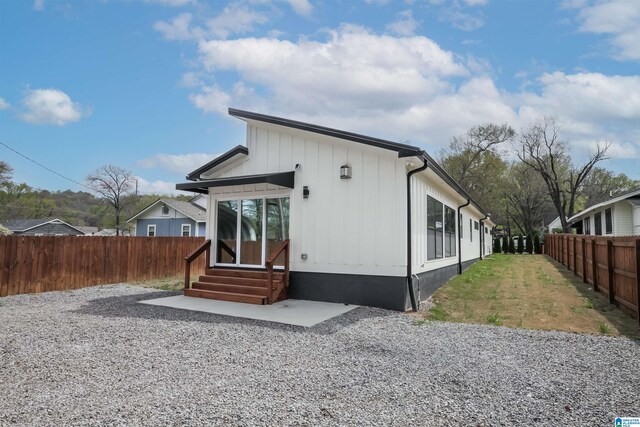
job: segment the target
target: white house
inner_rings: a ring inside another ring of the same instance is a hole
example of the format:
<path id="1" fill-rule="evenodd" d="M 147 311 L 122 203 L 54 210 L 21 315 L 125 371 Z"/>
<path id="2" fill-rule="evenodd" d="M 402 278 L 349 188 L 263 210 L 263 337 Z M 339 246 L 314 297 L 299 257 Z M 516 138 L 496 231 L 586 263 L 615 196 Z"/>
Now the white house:
<path id="1" fill-rule="evenodd" d="M 640 235 L 640 189 L 638 189 L 592 206 L 578 213 L 569 219 L 570 226 L 576 229 L 578 234 L 619 236 Z"/>
<path id="2" fill-rule="evenodd" d="M 229 108 L 229 114 L 246 122 L 246 145 L 238 146 L 189 174 L 187 183 L 176 184 L 177 189 L 209 195 L 207 238 L 212 241 L 209 275 L 232 269 L 236 278 L 240 270 L 263 269 L 270 253 L 287 239 L 290 247 L 290 276 L 288 294 L 293 298 L 366 305 L 401 310 L 416 306 L 447 280 L 492 251 L 491 229 L 495 226 L 486 213 L 422 148 L 287 119 Z M 211 286 L 198 285 L 198 291 L 190 294 L 212 298 L 233 300 L 246 286 L 231 287 L 231 280 L 200 278 Z"/>

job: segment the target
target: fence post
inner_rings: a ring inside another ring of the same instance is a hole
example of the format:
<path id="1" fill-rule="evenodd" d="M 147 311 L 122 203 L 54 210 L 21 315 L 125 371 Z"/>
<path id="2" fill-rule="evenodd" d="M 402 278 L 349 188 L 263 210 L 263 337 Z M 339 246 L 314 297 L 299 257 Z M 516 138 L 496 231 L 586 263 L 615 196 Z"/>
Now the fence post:
<path id="1" fill-rule="evenodd" d="M 597 265 L 596 248 L 597 248 L 596 244 L 596 240 L 595 238 L 591 240 L 592 256 L 592 269 L 593 283 L 594 291 L 598 292 L 598 286 Z"/>
<path id="2" fill-rule="evenodd" d="M 614 276 L 613 253 L 613 243 L 611 240 L 607 240 L 607 260 L 608 282 L 609 299 L 611 304 L 615 304 L 615 297 Z"/>
<path id="3" fill-rule="evenodd" d="M 636 239 L 635 246 L 635 253 L 636 275 L 636 305 L 638 318 L 638 322 L 640 325 L 640 239 Z"/>
<path id="4" fill-rule="evenodd" d="M 573 274 L 578 275 L 578 253 L 576 250 L 578 242 L 578 236 L 573 236 Z"/>
<path id="5" fill-rule="evenodd" d="M 586 259 L 586 237 L 582 237 L 582 269 L 583 283 L 587 283 L 587 277 L 586 268 L 587 264 Z"/>

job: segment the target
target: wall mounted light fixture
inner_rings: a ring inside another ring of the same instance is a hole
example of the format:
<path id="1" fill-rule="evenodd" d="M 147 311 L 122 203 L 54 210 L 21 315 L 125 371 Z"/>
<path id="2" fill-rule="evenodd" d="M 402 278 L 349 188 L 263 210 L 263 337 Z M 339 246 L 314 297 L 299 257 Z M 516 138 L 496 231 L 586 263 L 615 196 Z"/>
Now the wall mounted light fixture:
<path id="1" fill-rule="evenodd" d="M 350 165 L 348 164 L 344 164 L 340 169 L 340 178 L 343 179 L 350 179 L 352 176 L 352 169 Z"/>
<path id="2" fill-rule="evenodd" d="M 303 186 L 303 198 L 306 199 L 309 197 L 309 187 L 307 186 Z"/>

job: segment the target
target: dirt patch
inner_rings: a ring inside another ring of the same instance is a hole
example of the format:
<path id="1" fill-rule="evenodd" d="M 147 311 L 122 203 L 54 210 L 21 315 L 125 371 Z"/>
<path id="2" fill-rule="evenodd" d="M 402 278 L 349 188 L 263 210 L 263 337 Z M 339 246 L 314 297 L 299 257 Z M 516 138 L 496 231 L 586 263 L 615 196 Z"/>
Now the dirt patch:
<path id="1" fill-rule="evenodd" d="M 561 266 L 543 255 L 495 255 L 477 263 L 461 275 L 454 278 L 434 294 L 432 306 L 421 317 L 433 320 L 500 325 L 523 328 L 614 335 L 624 335 L 640 339 L 640 328 L 636 320 L 622 312 Z"/>

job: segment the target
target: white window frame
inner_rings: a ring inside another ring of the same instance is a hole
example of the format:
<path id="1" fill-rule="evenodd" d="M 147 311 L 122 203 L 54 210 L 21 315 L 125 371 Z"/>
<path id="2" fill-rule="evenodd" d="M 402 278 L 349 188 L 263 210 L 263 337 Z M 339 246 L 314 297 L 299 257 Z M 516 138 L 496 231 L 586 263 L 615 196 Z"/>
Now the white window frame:
<path id="1" fill-rule="evenodd" d="M 181 227 L 181 237 L 186 237 L 191 237 L 191 224 L 182 224 Z M 185 226 L 187 229 L 188 234 L 185 236 Z"/>
<path id="2" fill-rule="evenodd" d="M 147 231 L 146 236 L 149 237 L 157 237 L 157 228 L 156 224 L 148 224 L 147 227 Z M 153 236 L 150 235 L 150 231 L 153 227 Z"/>

